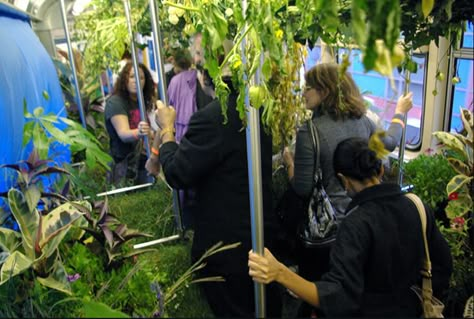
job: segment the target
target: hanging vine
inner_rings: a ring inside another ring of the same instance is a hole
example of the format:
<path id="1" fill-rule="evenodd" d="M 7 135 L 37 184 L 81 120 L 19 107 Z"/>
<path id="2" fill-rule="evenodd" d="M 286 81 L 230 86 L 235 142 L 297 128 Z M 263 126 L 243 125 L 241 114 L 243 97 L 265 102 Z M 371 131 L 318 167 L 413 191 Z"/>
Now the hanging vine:
<path id="1" fill-rule="evenodd" d="M 391 76 L 393 68 L 398 67 L 416 73 L 416 64 L 408 53 L 433 41 L 437 43 L 439 36 L 458 36 L 466 20 L 473 20 L 472 0 L 341 0 L 334 1 L 316 0 L 249 0 L 246 12 L 242 12 L 242 0 L 158 0 L 160 23 L 165 47 L 187 43 L 188 37 L 195 32 L 202 32 L 206 66 L 216 86 L 216 94 L 222 103 L 224 115 L 229 88 L 221 78 L 231 72 L 234 87 L 241 93 L 237 105 L 241 118 L 245 121 L 244 91 L 249 87 L 253 107 L 264 107 L 262 120 L 273 135 L 275 145 L 282 145 L 291 140 L 297 120 L 303 117 L 304 111 L 302 104 L 298 72 L 304 61 L 303 48 L 307 45 L 312 46 L 320 38 L 330 47 L 357 46 L 361 50 L 365 71 L 374 70 L 386 76 Z M 123 3 L 119 0 L 94 0 L 91 4 L 97 8 L 81 17 L 76 25 L 88 43 L 85 56 L 86 68 L 100 71 L 111 59 L 119 60 L 128 39 L 123 13 Z M 151 28 L 146 0 L 131 0 L 133 20 L 141 34 L 148 34 Z M 259 87 L 252 87 L 251 81 L 257 70 L 261 70 L 261 81 Z M 235 46 L 225 53 L 222 45 L 226 39 L 232 40 Z M 245 55 L 241 57 L 241 43 L 247 37 Z M 400 34 L 405 40 L 400 46 Z M 348 59 L 343 62 L 348 66 Z"/>

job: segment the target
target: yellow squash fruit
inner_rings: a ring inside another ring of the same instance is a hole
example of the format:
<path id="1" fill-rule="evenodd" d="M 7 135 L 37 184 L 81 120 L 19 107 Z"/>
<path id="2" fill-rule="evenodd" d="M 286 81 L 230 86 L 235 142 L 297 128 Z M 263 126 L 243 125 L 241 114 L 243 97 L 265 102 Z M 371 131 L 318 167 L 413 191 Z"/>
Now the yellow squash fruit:
<path id="1" fill-rule="evenodd" d="M 262 106 L 264 102 L 265 98 L 265 89 L 261 86 L 251 86 L 249 89 L 249 97 L 251 106 L 258 108 Z"/>

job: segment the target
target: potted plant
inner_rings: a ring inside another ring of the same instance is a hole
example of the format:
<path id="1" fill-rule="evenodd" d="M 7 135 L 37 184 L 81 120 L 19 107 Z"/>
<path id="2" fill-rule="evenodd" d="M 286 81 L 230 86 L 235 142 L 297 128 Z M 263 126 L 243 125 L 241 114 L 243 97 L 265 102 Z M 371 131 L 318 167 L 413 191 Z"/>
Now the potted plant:
<path id="1" fill-rule="evenodd" d="M 445 206 L 448 204 L 448 198 L 446 194 L 445 185 L 457 174 L 448 161 L 443 155 L 438 153 L 432 154 L 428 153 L 420 155 L 406 163 L 404 167 L 404 175 L 407 183 L 413 185 L 413 192 L 418 195 L 421 199 L 431 207 L 438 219 L 445 220 L 446 218 L 444 211 Z M 436 174 L 432 173 L 436 170 Z"/>
<path id="2" fill-rule="evenodd" d="M 449 223 L 448 227 L 440 226 L 441 231 L 450 245 L 454 260 L 454 270 L 452 278 L 452 285 L 447 300 L 447 308 L 446 315 L 451 316 L 461 317 L 467 300 L 474 294 L 474 268 L 472 262 L 474 257 L 473 248 L 474 244 L 472 198 L 474 194 L 474 176 L 473 131 L 474 125 L 473 112 L 462 108 L 461 113 L 464 128 L 461 133 L 436 132 L 432 133 L 441 143 L 444 155 L 457 174 L 447 183 L 446 190 L 449 200 L 445 210 Z"/>

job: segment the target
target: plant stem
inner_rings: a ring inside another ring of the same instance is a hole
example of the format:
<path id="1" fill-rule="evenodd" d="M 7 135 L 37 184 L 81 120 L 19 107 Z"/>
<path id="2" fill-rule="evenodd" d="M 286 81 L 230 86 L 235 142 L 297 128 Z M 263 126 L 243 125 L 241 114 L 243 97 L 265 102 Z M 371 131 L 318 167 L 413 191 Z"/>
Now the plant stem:
<path id="1" fill-rule="evenodd" d="M 199 12 L 202 11 L 198 8 L 185 6 L 180 4 L 175 3 L 168 1 L 163 1 L 163 5 L 167 5 L 173 7 L 178 8 L 189 11 Z"/>

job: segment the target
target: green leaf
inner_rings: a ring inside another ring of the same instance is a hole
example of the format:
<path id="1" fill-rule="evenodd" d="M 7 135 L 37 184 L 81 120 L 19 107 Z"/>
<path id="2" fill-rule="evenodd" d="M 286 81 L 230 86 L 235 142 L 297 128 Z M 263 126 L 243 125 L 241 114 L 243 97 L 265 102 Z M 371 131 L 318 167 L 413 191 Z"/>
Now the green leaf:
<path id="1" fill-rule="evenodd" d="M 33 143 L 35 148 L 38 152 L 39 158 L 42 159 L 47 159 L 48 157 L 49 145 L 49 140 L 44 131 L 42 127 L 36 122 L 33 128 Z"/>
<path id="2" fill-rule="evenodd" d="M 366 20 L 366 15 L 365 11 L 367 8 L 367 4 L 365 0 L 352 0 L 352 26 L 356 43 L 361 47 L 359 48 L 364 49 L 367 41 Z"/>
<path id="3" fill-rule="evenodd" d="M 460 190 L 463 186 L 467 186 L 474 178 L 474 177 L 470 177 L 465 175 L 459 174 L 452 178 L 450 182 L 447 184 L 446 189 L 447 194 L 449 195 L 455 192 L 459 192 Z"/>
<path id="4" fill-rule="evenodd" d="M 44 109 L 40 106 L 39 106 L 35 108 L 33 112 L 34 117 L 38 118 L 42 117 L 42 116 L 44 113 Z"/>
<path id="5" fill-rule="evenodd" d="M 48 92 L 45 90 L 43 90 L 42 93 L 43 98 L 48 101 L 50 98 Z"/>
<path id="6" fill-rule="evenodd" d="M 99 302 L 91 301 L 83 301 L 83 307 L 84 317 L 87 318 L 131 318 L 127 314 L 111 308 L 105 304 Z"/>
<path id="7" fill-rule="evenodd" d="M 454 135 L 450 133 L 446 132 L 441 132 L 437 131 L 439 132 L 434 132 L 433 134 L 440 142 L 444 144 L 444 146 L 457 152 L 465 158 L 467 157 L 463 143 Z"/>
<path id="8" fill-rule="evenodd" d="M 28 205 L 29 211 L 34 211 L 34 210 L 38 205 L 38 203 L 41 197 L 41 192 L 37 185 L 32 184 L 34 185 L 29 185 L 24 194 L 25 197 Z"/>
<path id="9" fill-rule="evenodd" d="M 72 295 L 71 286 L 67 279 L 67 274 L 64 267 L 61 262 L 55 260 L 54 269 L 53 271 L 47 278 L 37 277 L 36 278 L 37 281 L 44 286 L 60 291 L 69 295 Z"/>
<path id="10" fill-rule="evenodd" d="M 0 227 L 0 248 L 3 252 L 7 252 L 11 254 L 13 252 L 21 245 L 21 235 L 19 232 L 6 228 Z"/>
<path id="11" fill-rule="evenodd" d="M 56 127 L 52 124 L 48 122 L 42 122 L 42 123 L 46 130 L 50 133 L 53 138 L 64 144 L 71 144 L 71 142 L 67 135 L 61 130 Z"/>
<path id="12" fill-rule="evenodd" d="M 18 251 L 15 251 L 9 256 L 1 266 L 0 275 L 0 285 L 1 285 L 8 281 L 10 278 L 22 273 L 26 270 L 31 267 L 32 263 L 33 263 L 31 259 L 27 257 Z"/>
<path id="13" fill-rule="evenodd" d="M 270 59 L 267 57 L 265 57 L 264 62 L 262 66 L 262 73 L 263 77 L 267 79 L 271 77 L 272 70 L 271 69 L 271 59 Z"/>
<path id="14" fill-rule="evenodd" d="M 428 17 L 432 10 L 434 6 L 434 0 L 422 0 L 422 11 L 423 15 L 425 18 Z"/>
<path id="15" fill-rule="evenodd" d="M 13 215 L 18 223 L 22 237 L 22 243 L 26 254 L 29 258 L 34 259 L 35 254 L 34 250 L 36 237 L 38 231 L 39 223 L 39 214 L 36 209 L 32 211 L 29 209 L 28 204 L 23 194 L 19 190 L 12 188 L 8 193 L 8 201 Z"/>
<path id="16" fill-rule="evenodd" d="M 457 159 L 453 158 L 449 158 L 447 159 L 454 169 L 460 174 L 469 176 L 470 174 L 471 176 L 471 170 L 472 168 L 467 165 L 463 162 Z"/>
<path id="17" fill-rule="evenodd" d="M 465 194 L 460 194 L 456 200 L 450 200 L 447 205 L 445 209 L 448 218 L 451 219 L 460 216 L 462 216 L 471 210 L 473 204 L 472 200 L 470 196 Z"/>
<path id="18" fill-rule="evenodd" d="M 33 128 L 35 123 L 34 121 L 30 121 L 26 123 L 25 124 L 23 130 L 23 146 L 26 146 L 30 141 L 33 135 Z"/>
<path id="19" fill-rule="evenodd" d="M 55 251 L 71 226 L 75 221 L 83 215 L 78 209 L 69 203 L 66 203 L 56 208 L 47 215 L 43 217 L 41 239 L 40 237 L 39 245 L 42 250 L 42 254 L 41 258 L 48 257 Z"/>

